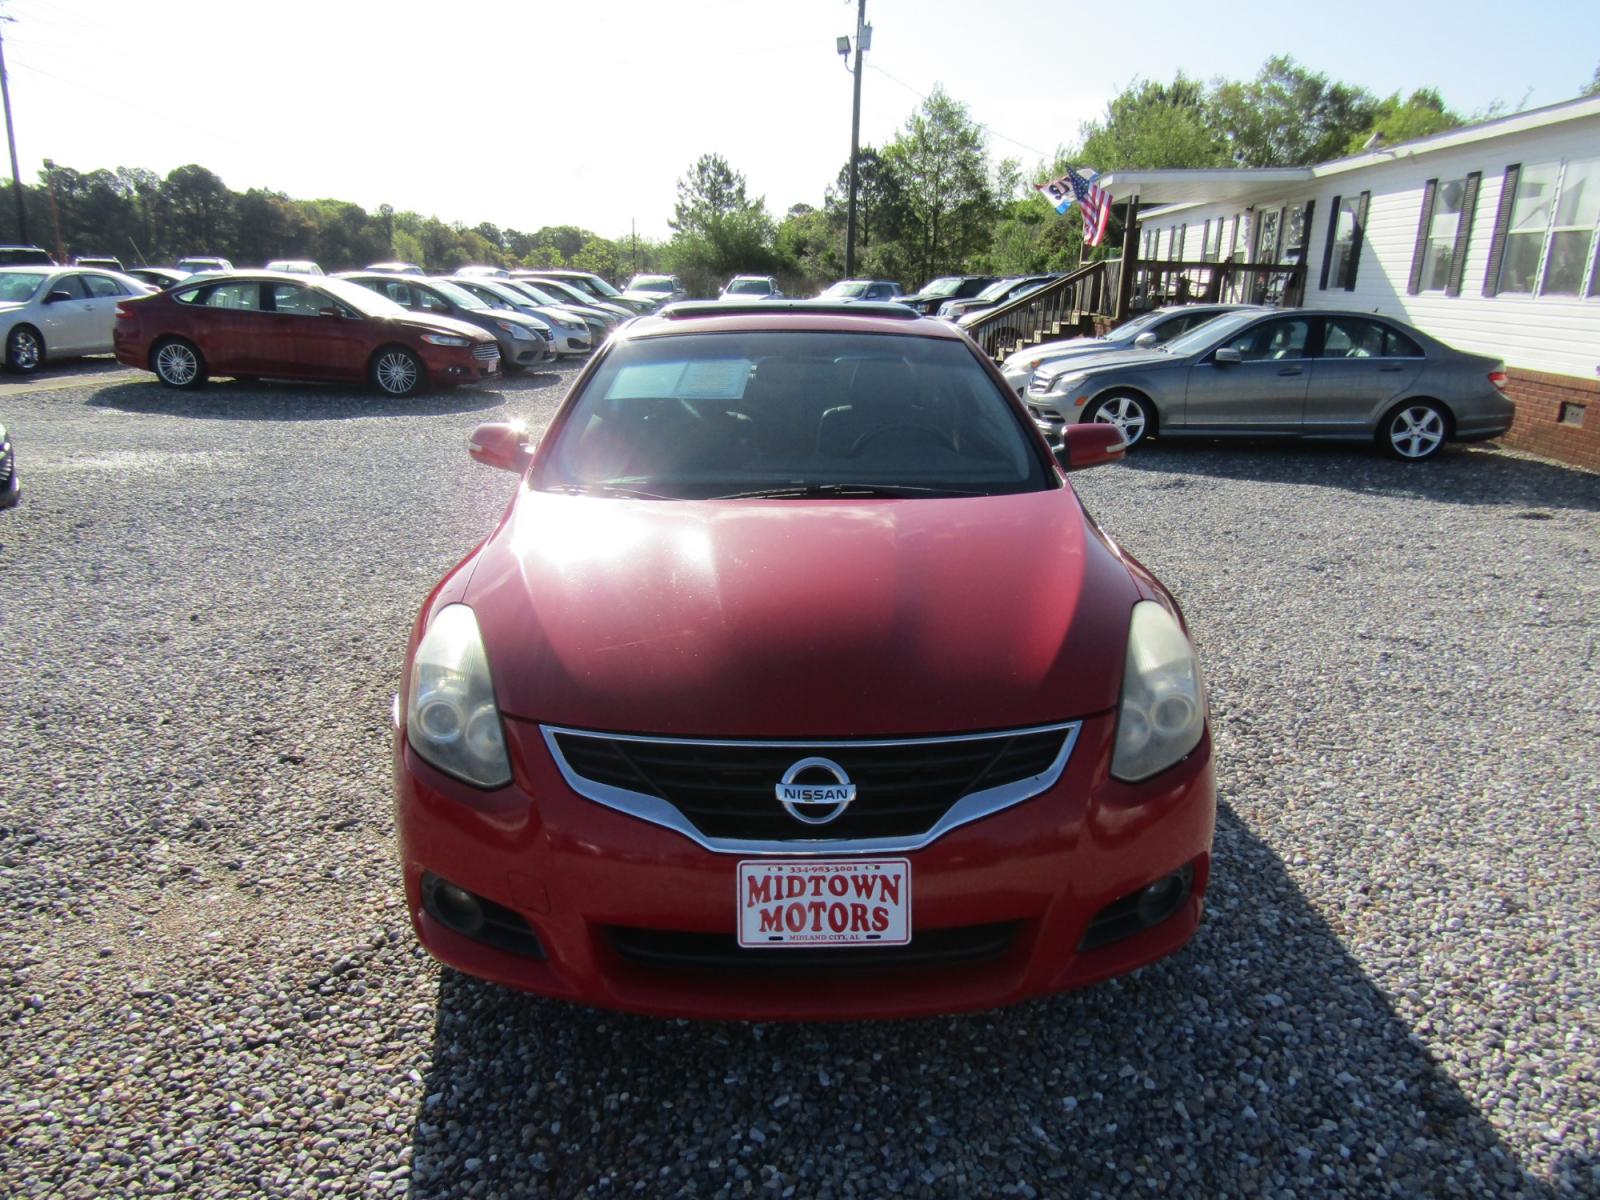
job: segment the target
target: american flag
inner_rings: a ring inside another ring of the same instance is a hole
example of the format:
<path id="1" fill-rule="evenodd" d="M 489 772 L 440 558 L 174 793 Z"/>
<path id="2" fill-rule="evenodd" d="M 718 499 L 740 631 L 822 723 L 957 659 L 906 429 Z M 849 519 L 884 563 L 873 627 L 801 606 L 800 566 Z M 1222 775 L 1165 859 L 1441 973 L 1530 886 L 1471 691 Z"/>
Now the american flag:
<path id="1" fill-rule="evenodd" d="M 1091 172 L 1087 181 L 1074 169 L 1069 167 L 1068 172 L 1058 179 L 1042 184 L 1036 184 L 1036 189 L 1044 192 L 1060 214 L 1065 215 L 1074 202 L 1079 204 L 1082 217 L 1084 242 L 1091 246 L 1098 246 L 1103 240 L 1107 227 L 1113 198 L 1110 194 L 1097 186 L 1099 172 Z"/>

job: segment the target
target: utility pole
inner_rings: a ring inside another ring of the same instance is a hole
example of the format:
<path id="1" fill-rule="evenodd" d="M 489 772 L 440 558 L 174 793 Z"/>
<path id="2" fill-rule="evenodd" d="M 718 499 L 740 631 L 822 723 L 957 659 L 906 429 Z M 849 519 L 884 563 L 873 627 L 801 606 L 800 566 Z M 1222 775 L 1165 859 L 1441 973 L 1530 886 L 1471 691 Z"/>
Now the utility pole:
<path id="1" fill-rule="evenodd" d="M 854 50 L 853 109 L 847 215 L 846 278 L 853 278 L 855 273 L 855 252 L 858 175 L 859 133 L 861 93 L 862 58 L 868 36 L 865 15 L 866 0 L 858 0 L 858 17 Z"/>
<path id="2" fill-rule="evenodd" d="M 13 181 L 18 229 L 18 243 L 24 245 L 29 243 L 27 231 L 24 201 L 20 179 L 8 87 L 8 83 L 3 51 L 3 30 L 0 30 L 0 98 L 3 102 Z M 2 17 L 0 22 L 10 21 L 14 18 Z"/>

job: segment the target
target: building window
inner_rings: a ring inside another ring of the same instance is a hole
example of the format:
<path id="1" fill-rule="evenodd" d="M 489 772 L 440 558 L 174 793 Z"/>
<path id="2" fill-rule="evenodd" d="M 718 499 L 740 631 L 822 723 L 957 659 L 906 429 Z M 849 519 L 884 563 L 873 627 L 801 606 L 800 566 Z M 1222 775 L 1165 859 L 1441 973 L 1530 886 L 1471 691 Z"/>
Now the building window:
<path id="1" fill-rule="evenodd" d="M 1181 225 L 1173 228 L 1171 242 L 1169 248 L 1169 261 L 1179 261 L 1181 257 L 1186 225 Z"/>
<path id="2" fill-rule="evenodd" d="M 1221 257 L 1224 220 L 1220 217 L 1212 221 L 1208 221 L 1206 226 L 1203 256 L 1206 261 L 1218 261 Z"/>
<path id="3" fill-rule="evenodd" d="M 1324 290 L 1331 288 L 1354 290 L 1370 196 L 1370 192 L 1362 192 L 1359 197 L 1335 197 L 1330 215 L 1328 234 L 1319 286 Z"/>
<path id="4" fill-rule="evenodd" d="M 1420 291 L 1444 291 L 1448 283 L 1453 264 L 1454 247 L 1462 216 L 1462 201 L 1466 182 L 1464 178 L 1441 182 L 1435 189 L 1433 210 L 1429 218 L 1422 254 Z"/>
<path id="5" fill-rule="evenodd" d="M 1508 213 L 1502 220 L 1499 271 L 1496 283 L 1498 292 L 1559 296 L 1600 295 L 1600 280 L 1596 280 L 1597 230 L 1600 226 L 1600 161 L 1570 161 L 1522 166 L 1511 186 L 1514 190 Z"/>

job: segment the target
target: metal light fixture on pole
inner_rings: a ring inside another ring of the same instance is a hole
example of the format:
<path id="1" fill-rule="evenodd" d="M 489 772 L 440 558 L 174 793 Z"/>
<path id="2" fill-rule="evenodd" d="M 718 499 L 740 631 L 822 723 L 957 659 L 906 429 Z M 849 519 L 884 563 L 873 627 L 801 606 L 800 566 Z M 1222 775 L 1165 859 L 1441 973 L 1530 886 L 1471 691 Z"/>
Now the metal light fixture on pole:
<path id="1" fill-rule="evenodd" d="M 9 149 L 18 227 L 18 243 L 24 245 L 28 244 L 25 208 L 20 178 L 9 97 L 8 84 L 3 51 L 3 34 L 0 34 L 0 99 L 3 103 Z M 0 21 L 11 21 L 10 17 L 2 17 Z"/>
<path id="2" fill-rule="evenodd" d="M 865 24 L 865 0 L 858 0 L 858 18 L 854 50 L 854 66 L 852 70 L 848 59 L 851 49 L 849 37 L 837 38 L 837 49 L 845 61 L 845 67 L 854 75 L 852 129 L 847 212 L 846 277 L 853 277 L 855 273 L 855 248 L 861 89 L 862 53 L 870 47 L 871 28 Z"/>

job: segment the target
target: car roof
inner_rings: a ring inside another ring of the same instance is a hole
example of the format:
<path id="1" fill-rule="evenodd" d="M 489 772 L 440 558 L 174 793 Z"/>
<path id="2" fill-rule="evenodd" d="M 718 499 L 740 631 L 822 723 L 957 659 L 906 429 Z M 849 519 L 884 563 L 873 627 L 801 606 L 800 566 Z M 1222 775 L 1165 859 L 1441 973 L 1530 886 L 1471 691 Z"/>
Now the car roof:
<path id="1" fill-rule="evenodd" d="M 891 302 L 861 302 L 846 304 L 815 300 L 780 300 L 733 303 L 693 301 L 669 305 L 658 314 L 639 317 L 612 336 L 629 338 L 701 333 L 757 332 L 823 332 L 909 335 L 950 340 L 965 340 L 965 335 L 946 322 L 926 318 L 905 305 Z"/>

